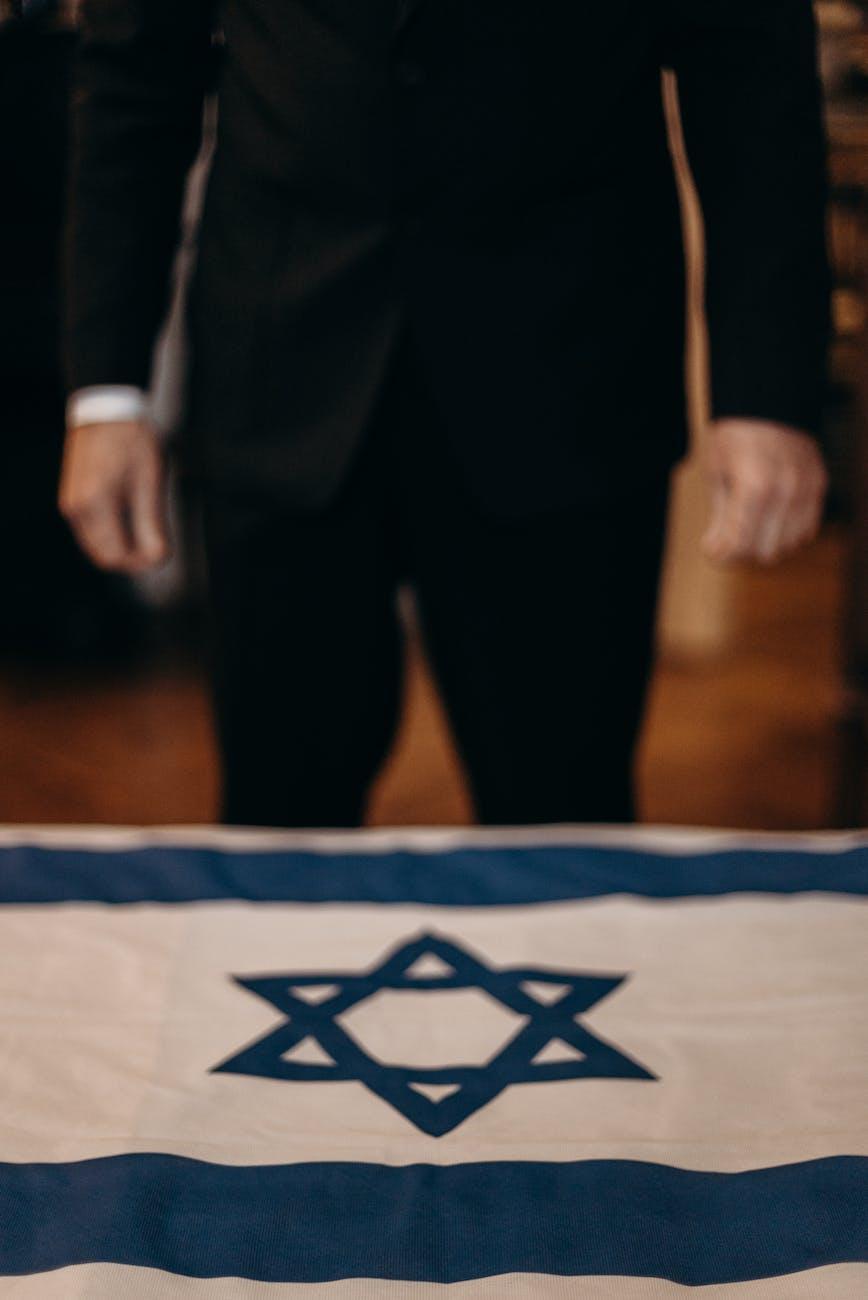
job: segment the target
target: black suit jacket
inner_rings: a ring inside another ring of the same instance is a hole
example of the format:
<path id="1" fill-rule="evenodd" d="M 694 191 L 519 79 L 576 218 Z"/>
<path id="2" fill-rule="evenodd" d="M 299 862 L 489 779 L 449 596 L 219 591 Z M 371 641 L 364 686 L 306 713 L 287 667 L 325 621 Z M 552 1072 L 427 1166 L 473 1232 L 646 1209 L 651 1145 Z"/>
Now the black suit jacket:
<path id="1" fill-rule="evenodd" d="M 220 123 L 189 307 L 192 361 L 187 425 L 196 466 L 215 482 L 275 492 L 306 506 L 324 502 L 339 484 L 370 413 L 398 332 L 412 331 L 449 430 L 481 495 L 499 512 L 522 512 L 590 495 L 671 464 L 685 449 L 683 377 L 683 258 L 679 213 L 661 103 L 661 67 L 677 72 L 686 138 L 707 221 L 709 309 L 715 414 L 766 417 L 815 431 L 819 422 L 827 315 L 823 140 L 810 0 L 365 0 L 227 0 L 215 11 L 211 0 L 85 0 L 79 61 L 69 267 L 69 385 L 147 382 L 152 344 L 164 305 L 184 177 L 200 139 L 203 97 L 216 77 Z"/>

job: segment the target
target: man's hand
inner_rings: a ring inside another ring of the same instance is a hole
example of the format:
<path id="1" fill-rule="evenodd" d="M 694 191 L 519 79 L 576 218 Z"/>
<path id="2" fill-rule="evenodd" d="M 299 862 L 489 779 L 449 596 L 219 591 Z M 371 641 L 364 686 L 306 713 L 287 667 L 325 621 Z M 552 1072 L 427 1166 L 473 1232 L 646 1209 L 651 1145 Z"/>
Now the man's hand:
<path id="1" fill-rule="evenodd" d="M 170 554 L 166 517 L 164 456 L 157 434 L 148 423 L 140 421 L 113 423 L 93 423 L 68 430 L 59 495 L 59 507 L 85 552 L 101 568 L 130 573 L 140 572 L 163 562 Z"/>
<path id="2" fill-rule="evenodd" d="M 712 516 L 702 544 L 706 555 L 714 561 L 753 560 L 771 564 L 813 538 L 819 529 L 829 479 L 816 441 L 804 432 L 768 421 L 728 417 L 712 423 L 706 463 L 712 490 Z"/>

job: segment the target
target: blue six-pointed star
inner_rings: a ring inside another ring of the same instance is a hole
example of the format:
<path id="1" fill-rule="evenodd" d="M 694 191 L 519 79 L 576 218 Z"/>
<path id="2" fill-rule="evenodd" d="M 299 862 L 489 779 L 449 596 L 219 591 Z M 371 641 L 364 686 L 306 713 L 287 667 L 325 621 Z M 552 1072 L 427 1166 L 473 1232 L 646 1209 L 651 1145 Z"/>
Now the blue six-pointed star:
<path id="1" fill-rule="evenodd" d="M 295 973 L 253 977 L 233 977 L 239 985 L 269 1002 L 287 1017 L 284 1022 L 214 1068 L 213 1073 L 232 1073 L 296 1082 L 359 1081 L 422 1131 L 437 1138 L 451 1131 L 511 1085 L 586 1078 L 653 1080 L 655 1076 L 633 1059 L 587 1029 L 576 1019 L 621 985 L 628 976 L 595 975 L 542 968 L 496 969 L 449 940 L 428 934 L 392 950 L 376 968 L 362 973 Z M 383 990 L 430 992 L 476 988 L 526 1021 L 486 1064 L 415 1068 L 381 1063 L 339 1022 L 337 1017 Z M 323 1053 L 322 1064 L 285 1059 L 306 1038 L 314 1039 Z M 566 1046 L 568 1059 L 538 1060 L 554 1042 Z M 433 958 L 438 965 L 437 975 L 413 975 L 416 964 Z M 326 995 L 314 1002 L 295 991 L 307 988 Z M 438 1101 L 418 1090 L 445 1093 Z"/>

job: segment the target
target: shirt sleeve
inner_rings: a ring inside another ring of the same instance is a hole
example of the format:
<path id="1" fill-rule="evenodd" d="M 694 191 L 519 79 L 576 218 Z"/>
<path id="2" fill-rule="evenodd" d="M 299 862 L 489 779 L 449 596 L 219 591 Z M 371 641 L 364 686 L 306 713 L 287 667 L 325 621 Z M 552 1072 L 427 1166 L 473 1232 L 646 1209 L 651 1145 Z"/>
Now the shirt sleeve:
<path id="1" fill-rule="evenodd" d="M 137 421 L 150 418 L 150 407 L 147 395 L 141 388 L 129 385 L 96 385 L 77 390 L 68 397 L 66 409 L 67 428 L 77 428 L 89 424 Z"/>

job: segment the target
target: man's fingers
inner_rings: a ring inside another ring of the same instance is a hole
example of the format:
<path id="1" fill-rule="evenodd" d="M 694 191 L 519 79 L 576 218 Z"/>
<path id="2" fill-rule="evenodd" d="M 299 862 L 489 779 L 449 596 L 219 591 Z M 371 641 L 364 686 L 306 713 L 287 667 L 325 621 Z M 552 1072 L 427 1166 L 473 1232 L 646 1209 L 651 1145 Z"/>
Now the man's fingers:
<path id="1" fill-rule="evenodd" d="M 768 523 L 760 542 L 757 558 L 765 562 L 771 562 L 791 553 L 801 545 L 813 539 L 818 532 L 821 523 L 827 483 L 824 470 L 809 471 L 803 474 L 784 475 L 780 482 L 778 509 L 770 512 Z"/>
<path id="2" fill-rule="evenodd" d="M 782 503 L 770 512 L 758 531 L 754 547 L 749 556 L 763 563 L 769 564 L 780 558 L 790 548 L 788 540 L 793 531 L 790 509 L 786 503 Z"/>
<path id="3" fill-rule="evenodd" d="M 825 496 L 825 487 L 818 492 L 811 493 L 807 504 L 803 507 L 799 520 L 801 532 L 800 543 L 812 541 L 818 536 L 822 526 L 824 516 Z"/>
<path id="4" fill-rule="evenodd" d="M 822 515 L 822 498 L 817 492 L 810 490 L 802 493 L 789 512 L 785 521 L 780 544 L 780 555 L 789 554 L 803 544 L 812 540 L 818 533 Z"/>
<path id="5" fill-rule="evenodd" d="M 723 537 L 724 543 L 734 557 L 743 557 L 750 554 L 756 542 L 764 514 L 768 507 L 768 499 L 764 488 L 750 484 L 739 484 L 735 486 L 731 496 Z"/>
<path id="6" fill-rule="evenodd" d="M 727 486 L 717 474 L 713 479 L 711 485 L 710 516 L 709 523 L 702 540 L 702 545 L 706 554 L 713 558 L 716 557 L 721 542 L 722 530 L 725 522 L 728 494 Z"/>
<path id="7" fill-rule="evenodd" d="M 721 508 L 719 520 L 715 527 L 713 542 L 710 549 L 706 548 L 711 558 L 721 561 L 727 561 L 745 558 L 751 554 L 756 544 L 758 531 L 768 505 L 766 492 L 759 485 L 740 483 L 727 485 L 725 499 Z"/>
<path id="8" fill-rule="evenodd" d="M 780 559 L 817 535 L 821 521 L 823 504 L 823 486 L 810 481 L 807 485 L 784 479 L 774 486 L 756 483 L 731 490 L 728 499 L 713 518 L 705 539 L 705 549 L 710 558 L 720 561 L 753 560 L 768 564 Z"/>
<path id="9" fill-rule="evenodd" d="M 128 421 L 115 424 L 93 424 L 71 429 L 67 437 L 60 486 L 60 508 L 82 547 L 98 566 L 130 573 L 139 572 L 164 560 L 169 552 L 163 502 L 163 456 L 155 431 L 144 422 Z"/>
<path id="10" fill-rule="evenodd" d="M 794 472 L 783 471 L 777 477 L 758 529 L 752 558 L 764 563 L 772 563 L 792 548 L 790 544 L 791 540 L 798 537 L 799 526 L 798 521 L 803 498 L 804 486 Z"/>
<path id="11" fill-rule="evenodd" d="M 143 467 L 136 476 L 130 493 L 129 512 L 129 525 L 134 561 L 138 567 L 145 568 L 159 564 L 166 560 L 170 550 L 165 512 L 161 466 L 156 462 Z"/>
<path id="12" fill-rule="evenodd" d="M 94 563 L 102 568 L 126 570 L 130 561 L 131 551 L 130 540 L 119 501 L 104 501 L 77 505 L 68 510 L 67 518 L 79 543 Z"/>
<path id="13" fill-rule="evenodd" d="M 704 539 L 704 550 L 715 561 L 754 560 L 769 564 L 815 536 L 820 527 L 829 476 L 815 439 L 799 428 L 760 419 L 729 417 L 715 420 L 707 453 L 707 465 L 713 486 L 722 483 L 728 492 L 723 506 L 713 505 L 711 523 Z"/>

